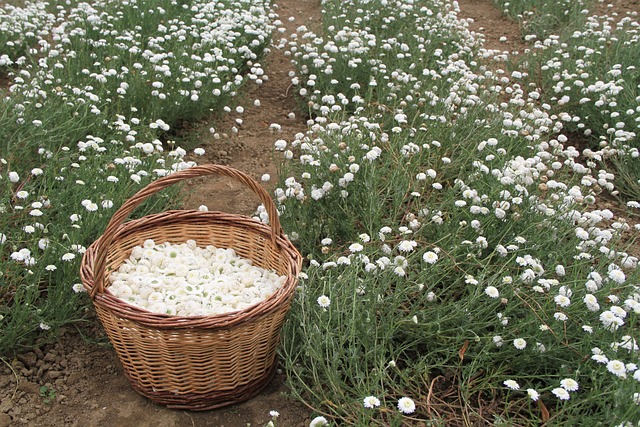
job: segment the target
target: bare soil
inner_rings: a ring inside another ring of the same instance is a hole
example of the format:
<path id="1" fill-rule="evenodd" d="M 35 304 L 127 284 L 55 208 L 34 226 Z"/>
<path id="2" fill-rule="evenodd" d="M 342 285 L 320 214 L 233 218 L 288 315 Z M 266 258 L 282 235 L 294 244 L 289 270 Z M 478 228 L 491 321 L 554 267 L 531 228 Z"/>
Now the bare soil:
<path id="1" fill-rule="evenodd" d="M 0 360 L 0 427 L 17 426 L 121 426 L 162 427 L 185 426 L 247 427 L 264 426 L 270 419 L 269 410 L 278 410 L 278 426 L 287 427 L 307 426 L 311 417 L 311 409 L 286 397 L 285 377 L 280 370 L 269 385 L 257 396 L 247 402 L 216 410 L 196 412 L 169 409 L 155 404 L 132 390 L 100 324 L 94 319 L 80 326 L 63 328 L 56 343 L 37 347 L 11 360 Z M 262 63 L 269 78 L 260 85 L 250 84 L 242 103 L 245 109 L 243 114 L 231 113 L 220 119 L 215 126 L 222 138 L 214 139 L 204 122 L 199 125 L 205 156 L 195 159 L 199 164 L 212 163 L 224 164 L 245 171 L 257 179 L 267 172 L 276 180 L 277 162 L 272 155 L 273 143 L 278 139 L 291 140 L 293 134 L 307 130 L 305 113 L 299 110 L 290 87 L 289 71 L 293 70 L 288 57 L 274 47 Z M 462 17 L 469 19 L 471 29 L 485 35 L 487 48 L 511 53 L 524 50 L 518 25 L 506 19 L 490 0 L 458 0 Z M 189 184 L 186 208 L 196 208 L 204 204 L 211 210 L 251 214 L 258 204 L 257 199 L 238 183 L 210 178 L 203 178 Z M 300 25 L 317 28 L 320 18 L 320 0 L 277 0 L 278 13 L 289 35 Z M 638 9 L 639 0 L 613 0 L 622 13 Z M 280 134 L 273 134 L 268 127 L 274 122 L 283 126 Z M 261 107 L 253 106 L 254 99 L 260 99 Z M 241 118 L 244 122 L 238 126 L 235 118 Z M 288 118 L 291 112 L 295 113 L 295 119 Z M 231 132 L 234 126 L 238 128 L 238 133 Z M 285 35 L 275 34 L 276 40 Z"/>
<path id="2" fill-rule="evenodd" d="M 266 57 L 261 63 L 267 76 L 261 84 L 250 83 L 244 92 L 241 105 L 245 110 L 240 114 L 234 110 L 223 117 L 215 124 L 215 129 L 220 138 L 216 140 L 209 130 L 209 126 L 203 126 L 199 131 L 206 154 L 200 158 L 191 158 L 199 164 L 213 163 L 226 165 L 247 173 L 259 181 L 264 174 L 271 175 L 271 183 L 277 180 L 277 164 L 282 157 L 282 153 L 273 154 L 274 142 L 281 138 L 290 142 L 295 134 L 307 130 L 307 111 L 301 111 L 294 95 L 289 72 L 294 70 L 290 58 L 274 46 Z M 249 215 L 254 212 L 258 204 L 258 199 L 239 183 L 225 179 L 214 179 L 208 177 L 194 180 L 188 187 L 189 194 L 184 208 L 196 209 L 203 204 L 212 210 Z M 321 17 L 319 0 L 278 0 L 276 8 L 286 32 L 282 34 L 276 31 L 274 35 L 274 44 L 278 43 L 279 38 L 295 33 L 297 27 L 304 25 L 312 29 L 319 25 Z M 276 132 L 269 128 L 273 124 L 280 124 L 280 130 Z M 255 100 L 260 100 L 260 106 L 253 105 Z M 235 119 L 241 119 L 242 123 L 238 124 Z M 290 21 L 290 16 L 296 19 Z"/>
<path id="3" fill-rule="evenodd" d="M 460 8 L 459 18 L 466 18 L 469 23 L 469 29 L 484 36 L 484 48 L 510 54 L 523 52 L 527 46 L 522 39 L 519 24 L 506 18 L 502 13 L 495 5 L 492 0 L 457 0 Z M 505 41 L 500 40 L 505 37 Z"/>

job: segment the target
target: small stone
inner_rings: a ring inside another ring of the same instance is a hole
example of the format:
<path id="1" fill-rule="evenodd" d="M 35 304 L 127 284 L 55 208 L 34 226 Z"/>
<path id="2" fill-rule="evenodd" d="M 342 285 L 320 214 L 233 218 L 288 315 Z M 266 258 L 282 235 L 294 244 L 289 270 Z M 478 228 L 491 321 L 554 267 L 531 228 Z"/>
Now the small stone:
<path id="1" fill-rule="evenodd" d="M 22 414 L 22 410 L 21 407 L 17 406 L 12 409 L 12 411 L 13 415 L 18 416 L 20 416 Z"/>
<path id="2" fill-rule="evenodd" d="M 53 350 L 49 352 L 44 356 L 44 361 L 49 362 L 53 362 L 56 360 L 57 356 L 57 354 Z"/>
<path id="3" fill-rule="evenodd" d="M 28 381 L 21 381 L 18 386 L 18 390 L 23 391 L 27 393 L 34 394 L 39 394 L 39 386 L 36 384 L 32 382 Z"/>
<path id="4" fill-rule="evenodd" d="M 52 370 L 48 371 L 46 375 L 45 374 L 46 379 L 51 380 L 56 379 L 62 376 L 62 372 L 60 371 L 59 371 Z"/>
<path id="5" fill-rule="evenodd" d="M 36 378 L 37 377 L 41 378 L 48 368 L 48 366 L 40 366 L 36 374 Z"/>
<path id="6" fill-rule="evenodd" d="M 26 368 L 29 368 L 34 367 L 37 361 L 37 357 L 36 353 L 32 352 L 28 352 L 17 356 L 18 360 L 19 360 L 23 363 Z"/>
<path id="7" fill-rule="evenodd" d="M 4 375 L 0 376 L 0 389 L 1 389 L 5 387 L 12 382 L 13 377 L 10 375 Z"/>
<path id="8" fill-rule="evenodd" d="M 5 413 L 0 413 L 0 427 L 7 427 L 11 426 L 12 422 L 12 417 Z"/>
<path id="9" fill-rule="evenodd" d="M 40 359 L 44 358 L 44 354 L 40 348 L 39 347 L 35 347 L 34 350 L 33 350 L 37 357 Z"/>

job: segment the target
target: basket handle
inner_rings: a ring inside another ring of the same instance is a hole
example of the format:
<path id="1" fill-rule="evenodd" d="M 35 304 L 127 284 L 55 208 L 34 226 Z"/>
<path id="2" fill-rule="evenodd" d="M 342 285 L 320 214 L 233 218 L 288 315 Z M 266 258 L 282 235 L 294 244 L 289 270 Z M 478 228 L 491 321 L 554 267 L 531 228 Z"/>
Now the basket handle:
<path id="1" fill-rule="evenodd" d="M 250 189 L 259 197 L 267 212 L 271 226 L 271 238 L 274 244 L 277 238 L 284 235 L 279 220 L 277 209 L 271 198 L 264 188 L 255 180 L 243 172 L 223 165 L 208 164 L 194 167 L 168 175 L 152 182 L 129 198 L 113 215 L 100 239 L 96 253 L 95 276 L 95 282 L 89 295 L 93 299 L 98 291 L 103 292 L 104 288 L 103 278 L 106 264 L 108 250 L 119 228 L 132 212 L 137 207 L 146 199 L 160 191 L 178 182 L 197 177 L 211 175 L 220 175 L 235 179 Z"/>

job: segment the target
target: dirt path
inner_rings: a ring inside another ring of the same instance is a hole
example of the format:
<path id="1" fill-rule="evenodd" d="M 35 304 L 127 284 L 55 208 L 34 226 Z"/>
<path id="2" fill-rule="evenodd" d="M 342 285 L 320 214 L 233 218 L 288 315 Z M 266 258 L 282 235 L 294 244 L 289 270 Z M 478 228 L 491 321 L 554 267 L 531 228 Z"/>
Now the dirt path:
<path id="1" fill-rule="evenodd" d="M 506 18 L 502 13 L 495 5 L 492 0 L 458 0 L 460 11 L 458 15 L 459 19 L 467 19 L 469 23 L 469 28 L 473 31 L 484 35 L 485 42 L 484 48 L 501 52 L 514 53 L 522 52 L 527 46 L 522 40 L 520 28 L 517 23 Z"/>
<path id="2" fill-rule="evenodd" d="M 202 139 L 206 154 L 201 158 L 192 159 L 200 164 L 211 163 L 224 164 L 248 173 L 259 181 L 264 174 L 269 174 L 273 183 L 276 179 L 278 158 L 273 158 L 273 150 L 274 142 L 279 139 L 292 140 L 295 133 L 307 131 L 306 112 L 299 110 L 292 88 L 289 73 L 293 68 L 289 58 L 279 49 L 272 47 L 271 52 L 261 64 L 266 71 L 267 77 L 262 84 L 249 83 L 240 105 L 245 109 L 241 114 L 234 110 L 225 116 L 215 126 L 217 137 L 211 134 L 208 126 L 201 130 Z M 191 184 L 190 188 L 193 192 L 188 199 L 185 207 L 194 209 L 204 205 L 213 210 L 249 215 L 253 213 L 258 203 L 257 199 L 241 185 L 231 181 L 203 178 Z M 293 33 L 301 24 L 313 28 L 320 23 L 320 0 L 278 0 L 277 11 L 282 22 L 281 28 L 286 28 L 286 33 L 275 32 L 274 45 L 281 38 Z M 280 130 L 276 132 L 269 127 L 273 124 L 280 124 Z M 254 105 L 255 100 L 259 101 L 259 106 Z M 243 120 L 239 125 L 237 119 Z M 290 16 L 296 19 L 290 21 Z"/>

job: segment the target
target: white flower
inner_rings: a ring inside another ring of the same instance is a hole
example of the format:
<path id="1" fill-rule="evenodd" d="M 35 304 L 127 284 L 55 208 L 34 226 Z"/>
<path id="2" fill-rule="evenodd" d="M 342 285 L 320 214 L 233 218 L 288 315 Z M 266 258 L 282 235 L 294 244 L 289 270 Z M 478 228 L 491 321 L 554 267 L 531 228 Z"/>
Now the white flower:
<path id="1" fill-rule="evenodd" d="M 489 287 L 485 288 L 485 294 L 492 298 L 498 298 L 499 296 L 499 292 L 497 288 L 493 286 L 487 286 Z"/>
<path id="2" fill-rule="evenodd" d="M 327 308 L 329 307 L 331 302 L 330 298 L 325 295 L 321 295 L 317 300 L 318 305 L 323 308 Z"/>
<path id="3" fill-rule="evenodd" d="M 349 251 L 353 253 L 359 252 L 363 250 L 363 245 L 359 243 L 354 243 L 349 246 Z"/>
<path id="4" fill-rule="evenodd" d="M 516 381 L 512 380 L 508 379 L 510 380 L 505 380 L 503 383 L 505 386 L 513 390 L 519 390 L 520 388 L 519 384 Z"/>
<path id="5" fill-rule="evenodd" d="M 193 151 L 195 155 L 201 156 L 205 154 L 205 150 L 202 148 L 199 147 L 193 150 Z"/>
<path id="6" fill-rule="evenodd" d="M 626 277 L 623 271 L 619 269 L 613 269 L 608 272 L 608 277 L 615 282 L 621 284 L 625 282 L 626 278 Z"/>
<path id="7" fill-rule="evenodd" d="M 363 399 L 363 404 L 365 408 L 372 408 L 380 406 L 380 401 L 377 397 L 373 396 L 368 396 Z"/>
<path id="8" fill-rule="evenodd" d="M 70 261 L 74 259 L 75 259 L 76 255 L 72 253 L 68 252 L 70 253 L 66 253 L 61 257 L 62 261 Z"/>
<path id="9" fill-rule="evenodd" d="M 600 306 L 596 298 L 593 294 L 586 294 L 583 300 L 586 305 L 588 310 L 594 312 L 599 310 Z"/>
<path id="10" fill-rule="evenodd" d="M 621 378 L 626 378 L 626 365 L 622 362 L 618 360 L 610 360 L 607 364 L 606 366 L 608 371 L 617 376 Z"/>
<path id="11" fill-rule="evenodd" d="M 434 252 L 432 251 L 428 251 L 423 254 L 423 261 L 429 264 L 434 264 L 436 263 L 438 259 L 438 255 Z"/>
<path id="12" fill-rule="evenodd" d="M 560 312 L 556 312 L 555 314 L 554 312 L 554 317 L 556 320 L 564 322 L 564 321 L 568 320 L 568 316 L 564 313 Z"/>
<path id="13" fill-rule="evenodd" d="M 86 290 L 82 284 L 83 283 L 75 283 L 72 288 L 75 293 L 79 293 L 87 291 Z"/>
<path id="14" fill-rule="evenodd" d="M 403 397 L 399 399 L 397 406 L 400 411 L 405 414 L 410 414 L 414 412 L 415 412 L 416 406 L 413 400 L 407 397 Z"/>
<path id="15" fill-rule="evenodd" d="M 559 387 L 553 389 L 552 392 L 558 399 L 563 400 L 569 400 L 570 396 L 568 392 L 563 388 Z"/>
<path id="16" fill-rule="evenodd" d="M 359 238 L 362 242 L 367 243 L 371 240 L 370 236 L 369 235 L 365 233 L 361 233 L 359 236 Z"/>
<path id="17" fill-rule="evenodd" d="M 262 175 L 261 180 L 262 182 L 266 182 L 270 181 L 271 177 L 268 173 L 266 173 Z"/>
<path id="18" fill-rule="evenodd" d="M 402 252 L 411 252 L 417 246 L 417 242 L 413 241 L 403 240 L 398 245 L 398 250 Z"/>
<path id="19" fill-rule="evenodd" d="M 39 325 L 40 329 L 43 330 L 50 330 L 51 328 L 51 326 L 46 324 L 42 322 Z"/>
<path id="20" fill-rule="evenodd" d="M 560 385 L 561 383 L 561 387 L 568 391 L 572 392 L 573 391 L 577 391 L 579 388 L 579 384 L 574 380 L 570 378 L 566 378 L 562 380 L 561 379 Z"/>
<path id="21" fill-rule="evenodd" d="M 522 350 L 525 348 L 526 348 L 527 344 L 526 340 L 521 338 L 516 338 L 515 340 L 514 338 L 513 344 L 517 349 Z"/>
<path id="22" fill-rule="evenodd" d="M 539 393 L 534 389 L 529 388 L 528 390 L 527 388 L 527 393 L 531 400 L 536 401 L 539 399 Z"/>
<path id="23" fill-rule="evenodd" d="M 278 411 L 273 410 L 272 409 L 269 413 L 271 417 L 276 418 L 280 415 Z"/>
<path id="24" fill-rule="evenodd" d="M 328 422 L 326 418 L 322 416 L 317 416 L 319 417 L 316 417 L 310 422 L 309 427 L 319 427 L 324 426 L 328 424 Z"/>
<path id="25" fill-rule="evenodd" d="M 17 183 L 20 179 L 18 173 L 13 171 L 10 171 L 8 175 L 10 182 L 15 183 Z"/>
<path id="26" fill-rule="evenodd" d="M 569 298 L 567 296 L 563 295 L 557 295 L 554 299 L 555 302 L 561 307 L 565 307 L 569 306 L 571 302 Z"/>
<path id="27" fill-rule="evenodd" d="M 608 358 L 604 355 L 600 354 L 595 354 L 591 356 L 591 359 L 597 362 L 598 363 L 606 364 L 608 362 Z"/>

